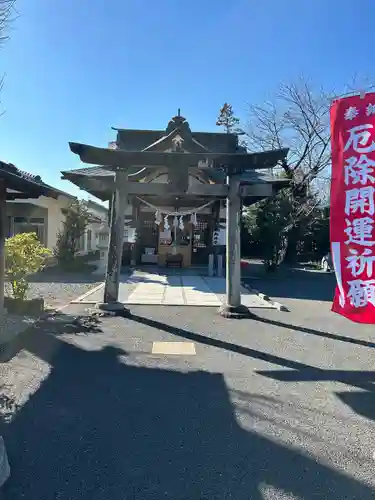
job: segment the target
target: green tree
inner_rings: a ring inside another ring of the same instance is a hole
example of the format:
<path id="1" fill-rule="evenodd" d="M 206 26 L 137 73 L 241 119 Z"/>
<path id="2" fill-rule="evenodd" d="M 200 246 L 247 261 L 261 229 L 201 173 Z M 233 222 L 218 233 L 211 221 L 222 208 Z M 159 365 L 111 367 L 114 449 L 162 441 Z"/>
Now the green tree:
<path id="1" fill-rule="evenodd" d="M 283 233 L 283 229 L 289 219 L 292 206 L 288 193 L 284 190 L 279 193 L 274 197 L 263 200 L 254 205 L 245 209 L 243 213 L 243 223 L 248 232 L 252 242 L 257 244 L 262 250 L 263 260 L 265 267 L 269 270 L 275 270 L 282 261 L 284 257 L 286 246 L 286 239 Z"/>
<path id="2" fill-rule="evenodd" d="M 254 250 L 254 255 L 262 256 L 266 268 L 274 270 L 284 260 L 286 252 L 291 245 L 295 250 L 296 259 L 319 261 L 323 255 L 329 251 L 329 209 L 317 207 L 310 213 L 300 217 L 296 232 L 289 233 L 291 215 L 294 209 L 293 202 L 286 188 L 275 197 L 264 200 L 246 209 L 243 213 L 243 219 L 244 227 L 248 232 L 247 236 L 248 240 L 247 249 Z"/>
<path id="3" fill-rule="evenodd" d="M 74 200 L 63 212 L 65 219 L 63 223 L 63 229 L 57 233 L 57 243 L 54 254 L 57 259 L 59 264 L 64 267 L 70 267 L 74 261 L 80 248 L 80 241 L 86 230 L 90 220 L 90 213 L 87 208 L 86 202 L 82 200 Z"/>
<path id="4" fill-rule="evenodd" d="M 329 207 L 323 208 L 318 207 L 315 211 L 308 224 L 306 224 L 306 228 L 297 244 L 298 253 L 300 259 L 311 261 L 320 261 L 325 254 L 329 252 L 330 243 L 329 232 Z"/>
<path id="5" fill-rule="evenodd" d="M 50 255 L 50 250 L 42 245 L 39 241 L 35 233 L 21 233 L 7 239 L 5 243 L 6 274 L 11 286 L 13 297 L 16 299 L 25 300 L 29 286 L 27 279 L 28 275 L 41 271 L 43 268 L 46 260 Z"/>
<path id="6" fill-rule="evenodd" d="M 229 103 L 224 103 L 219 112 L 219 115 L 216 122 L 216 126 L 223 126 L 226 133 L 238 133 L 242 132 L 239 126 L 240 121 L 238 117 L 235 116 L 233 110 L 232 105 L 228 104 Z"/>

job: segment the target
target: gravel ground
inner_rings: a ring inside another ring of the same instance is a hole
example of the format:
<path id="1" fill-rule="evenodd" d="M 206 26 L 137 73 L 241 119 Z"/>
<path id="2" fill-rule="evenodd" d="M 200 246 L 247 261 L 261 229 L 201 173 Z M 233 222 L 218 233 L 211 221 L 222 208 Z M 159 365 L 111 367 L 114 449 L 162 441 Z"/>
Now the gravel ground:
<path id="1" fill-rule="evenodd" d="M 228 500 L 369 500 L 374 498 L 374 383 L 373 359 L 375 347 L 373 329 L 352 324 L 329 312 L 329 304 L 321 291 L 316 300 L 296 297 L 310 294 L 307 282 L 296 283 L 292 280 L 263 291 L 278 299 L 283 297 L 291 311 L 286 314 L 271 310 L 257 311 L 257 319 L 230 321 L 220 317 L 212 308 L 135 306 L 129 318 L 112 317 L 81 322 L 74 319 L 81 306 L 73 306 L 25 336 L 20 354 L 0 366 L 1 379 L 6 386 L 3 390 L 12 401 L 13 417 L 0 430 L 4 436 L 13 473 L 3 492 L 4 500 L 38 499 L 123 500 Z M 195 343 L 196 356 L 158 356 L 150 354 L 153 341 L 187 341 Z M 316 292 L 327 285 L 317 282 L 309 287 Z M 269 285 L 257 282 L 258 290 Z"/>
<path id="2" fill-rule="evenodd" d="M 14 338 L 17 334 L 21 333 L 27 329 L 34 324 L 36 318 L 32 318 L 24 316 L 6 314 L 0 318 L 0 350 L 1 348 L 1 344 L 6 342 Z"/>
<path id="3" fill-rule="evenodd" d="M 28 299 L 39 298 L 44 298 L 45 304 L 45 308 L 58 308 L 66 305 L 73 300 L 84 294 L 102 282 L 99 277 L 73 274 L 59 274 L 49 270 L 32 277 L 27 297 Z M 0 345 L 15 337 L 26 329 L 35 322 L 35 318 L 29 318 L 25 316 L 12 315 L 7 314 L 3 320 L 3 324 L 0 327 Z M 5 284 L 5 295 L 11 296 L 9 284 Z"/>
<path id="4" fill-rule="evenodd" d="M 33 277 L 30 283 L 30 288 L 27 295 L 29 299 L 40 297 L 45 299 L 45 305 L 48 307 L 57 307 L 62 306 L 68 303 L 72 300 L 82 295 L 103 281 L 98 276 L 81 276 L 74 274 L 67 274 L 61 275 L 49 273 L 41 273 L 39 276 Z M 5 285 L 5 291 L 7 295 L 12 295 L 9 292 L 9 285 Z"/>

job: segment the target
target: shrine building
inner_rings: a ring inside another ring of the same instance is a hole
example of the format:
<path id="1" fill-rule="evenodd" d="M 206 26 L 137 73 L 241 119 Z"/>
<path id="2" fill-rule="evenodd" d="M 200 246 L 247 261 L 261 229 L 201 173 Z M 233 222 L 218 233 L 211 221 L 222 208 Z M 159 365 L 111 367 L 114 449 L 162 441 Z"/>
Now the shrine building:
<path id="1" fill-rule="evenodd" d="M 83 162 L 96 165 L 63 172 L 63 177 L 103 201 L 108 201 L 111 210 L 116 171 L 127 162 L 127 181 L 133 188 L 127 191 L 125 211 L 122 265 L 158 265 L 179 264 L 183 267 L 207 265 L 210 254 L 225 254 L 227 183 L 226 159 L 235 156 L 247 157 L 247 167 L 251 156 L 251 171 L 244 169 L 241 178 L 241 186 L 244 190 L 241 195 L 243 204 L 250 205 L 267 196 L 271 196 L 280 188 L 286 185 L 287 180 L 271 179 L 259 173 L 256 169 L 271 169 L 286 156 L 287 149 L 249 154 L 238 142 L 237 134 L 217 132 L 192 132 L 187 120 L 179 114 L 169 121 L 165 130 L 112 129 L 117 132 L 116 141 L 110 143 L 106 149 L 74 143 L 70 144 L 71 150 L 80 156 Z M 178 160 L 183 156 L 191 154 L 197 161 L 188 165 Z M 213 167 L 212 157 L 219 158 L 224 162 Z M 133 159 L 143 153 L 141 161 Z M 127 153 L 126 158 L 115 154 Z"/>

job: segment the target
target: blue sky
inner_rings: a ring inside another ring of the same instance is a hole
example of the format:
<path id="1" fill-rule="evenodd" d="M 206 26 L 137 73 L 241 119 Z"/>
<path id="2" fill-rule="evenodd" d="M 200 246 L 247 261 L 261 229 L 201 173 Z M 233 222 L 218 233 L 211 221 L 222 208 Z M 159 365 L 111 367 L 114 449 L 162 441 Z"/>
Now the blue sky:
<path id="1" fill-rule="evenodd" d="M 169 119 L 179 108 L 194 130 L 216 130 L 215 123 L 219 107 L 226 101 L 232 104 L 236 112 L 242 119 L 246 120 L 246 102 L 260 104 L 271 96 L 281 83 L 297 80 L 302 74 L 328 89 L 341 89 L 356 76 L 367 79 L 375 76 L 373 50 L 373 22 L 375 18 L 375 1 L 369 0 L 225 0 L 17 0 L 19 17 L 12 26 L 10 40 L 0 51 L 0 73 L 6 73 L 1 97 L 4 113 L 0 118 L 0 159 L 14 163 L 23 170 L 40 174 L 46 182 L 75 194 L 81 193 L 68 182 L 60 180 L 60 171 L 80 167 L 79 159 L 69 151 L 68 140 L 103 146 L 116 137 L 110 126 L 129 128 L 165 128 Z"/>

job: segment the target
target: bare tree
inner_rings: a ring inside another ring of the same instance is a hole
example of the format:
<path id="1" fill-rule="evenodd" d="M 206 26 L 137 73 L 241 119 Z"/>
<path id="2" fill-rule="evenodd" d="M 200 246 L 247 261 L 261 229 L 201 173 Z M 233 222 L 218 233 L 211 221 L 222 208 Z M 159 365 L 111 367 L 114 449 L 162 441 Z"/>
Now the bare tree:
<path id="1" fill-rule="evenodd" d="M 319 206 L 326 202 L 331 159 L 330 140 L 329 111 L 331 95 L 322 89 L 316 90 L 305 80 L 301 79 L 298 83 L 286 84 L 282 85 L 273 102 L 267 102 L 260 106 L 249 105 L 249 122 L 246 129 L 247 141 L 247 146 L 250 151 L 266 150 L 289 147 L 290 151 L 287 159 L 280 164 L 278 174 L 287 176 L 291 182 L 290 188 L 284 193 L 289 199 L 291 209 L 279 236 L 285 240 L 283 245 L 284 251 L 283 259 L 287 250 L 292 253 L 301 232 L 307 230 L 306 226 L 312 222 Z"/>
<path id="2" fill-rule="evenodd" d="M 16 13 L 15 6 L 16 0 L 0 0 L 0 43 L 4 43 L 9 37 L 7 30 L 11 21 L 14 19 Z"/>
<path id="3" fill-rule="evenodd" d="M 297 199 L 296 208 L 293 212 L 294 219 L 298 220 L 298 214 L 305 215 L 319 205 L 327 204 L 329 199 L 330 173 L 331 157 L 329 111 L 332 99 L 340 94 L 345 95 L 356 93 L 361 89 L 368 91 L 374 87 L 367 78 L 356 77 L 344 87 L 341 93 L 328 92 L 322 88 L 316 88 L 303 77 L 297 83 L 283 84 L 280 88 L 273 102 L 267 102 L 262 105 L 249 105 L 249 121 L 246 128 L 248 150 L 264 150 L 285 147 L 289 147 L 290 151 L 287 159 L 280 166 L 281 170 L 291 181 L 290 191 L 292 198 Z"/>
<path id="4" fill-rule="evenodd" d="M 330 141 L 329 112 L 330 96 L 321 89 L 316 92 L 304 79 L 297 83 L 282 85 L 274 101 L 260 106 L 249 105 L 250 116 L 247 131 L 248 149 L 253 150 L 264 150 L 288 146 L 290 150 L 288 159 L 283 162 L 281 166 L 284 172 L 292 181 L 294 188 L 305 188 L 311 185 L 314 180 L 321 175 L 327 176 L 330 164 Z"/>

